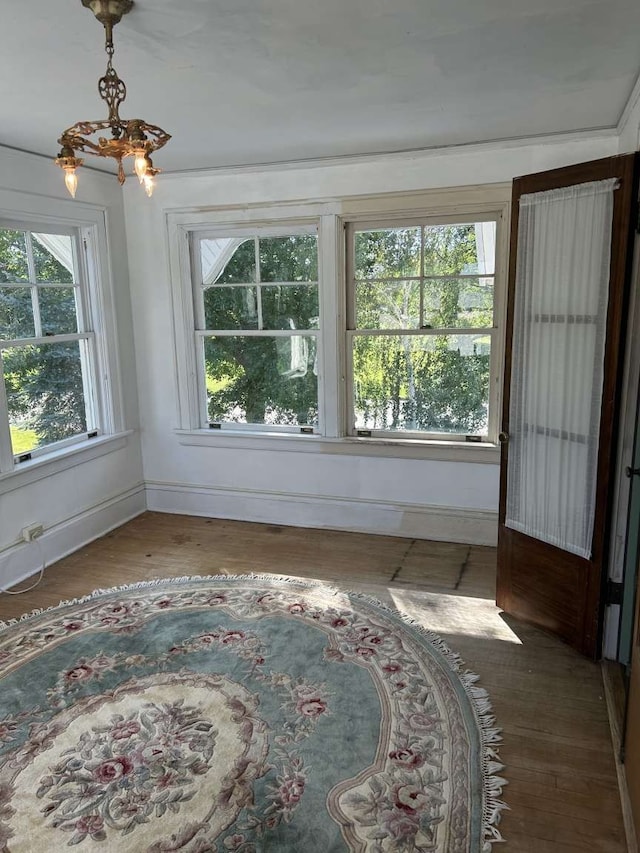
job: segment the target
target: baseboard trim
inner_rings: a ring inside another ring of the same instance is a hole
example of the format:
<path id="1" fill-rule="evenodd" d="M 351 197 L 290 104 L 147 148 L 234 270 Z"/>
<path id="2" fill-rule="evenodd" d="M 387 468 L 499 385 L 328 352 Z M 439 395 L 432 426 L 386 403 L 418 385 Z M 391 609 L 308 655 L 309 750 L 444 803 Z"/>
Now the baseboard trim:
<path id="1" fill-rule="evenodd" d="M 483 545 L 495 546 L 497 541 L 498 513 L 493 511 L 430 505 L 418 505 L 363 499 L 239 489 L 228 487 L 213 487 L 174 482 L 146 481 L 147 509 L 162 512 L 314 528 L 328 529 Z"/>
<path id="2" fill-rule="evenodd" d="M 135 517 L 146 510 L 145 484 L 141 482 L 126 490 L 111 496 L 56 524 L 46 528 L 42 536 L 32 542 L 19 542 L 0 554 L 0 591 L 15 585 L 40 571 L 43 562 L 48 566 Z"/>

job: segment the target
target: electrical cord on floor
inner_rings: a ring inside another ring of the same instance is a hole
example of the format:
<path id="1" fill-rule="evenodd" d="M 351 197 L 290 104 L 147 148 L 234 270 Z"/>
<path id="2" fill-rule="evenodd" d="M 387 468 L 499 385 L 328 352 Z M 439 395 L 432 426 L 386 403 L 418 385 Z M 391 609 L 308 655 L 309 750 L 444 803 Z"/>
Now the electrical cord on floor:
<path id="1" fill-rule="evenodd" d="M 40 551 L 41 561 L 41 568 L 40 568 L 37 580 L 29 586 L 23 589 L 18 590 L 0 589 L 0 592 L 8 595 L 20 595 L 31 591 L 37 587 L 42 581 L 46 567 L 46 562 L 41 544 L 38 539 L 34 539 L 31 541 L 36 543 Z"/>

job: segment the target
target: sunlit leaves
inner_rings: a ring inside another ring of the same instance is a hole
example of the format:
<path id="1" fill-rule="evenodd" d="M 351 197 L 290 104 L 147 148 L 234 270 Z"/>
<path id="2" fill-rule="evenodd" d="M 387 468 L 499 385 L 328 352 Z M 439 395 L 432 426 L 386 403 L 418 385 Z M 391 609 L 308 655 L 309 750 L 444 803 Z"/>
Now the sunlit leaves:
<path id="1" fill-rule="evenodd" d="M 285 237 L 259 238 L 260 280 L 264 282 L 293 282 L 318 281 L 317 237 L 310 235 L 294 235 Z"/>
<path id="2" fill-rule="evenodd" d="M 310 335 L 269 336 L 269 330 L 317 329 L 319 316 L 317 241 L 315 235 L 302 234 L 282 237 L 254 238 L 237 246 L 215 284 L 203 290 L 205 325 L 213 334 L 204 338 L 204 351 L 209 421 L 282 425 L 316 425 L 318 420 L 317 337 Z M 215 330 L 235 331 L 256 330 L 264 333 L 257 336 L 215 335 Z M 236 282 L 253 282 L 251 286 L 224 286 Z M 257 246 L 259 268 L 255 263 Z"/>
<path id="3" fill-rule="evenodd" d="M 473 223 L 359 231 L 355 232 L 355 329 L 363 331 L 353 338 L 353 360 L 355 424 L 357 428 L 471 434 L 487 432 L 490 356 L 490 336 L 470 331 L 493 327 L 493 275 L 481 274 L 494 269 L 494 259 L 486 257 L 483 228 Z M 461 334 L 367 335 L 366 330 L 398 332 L 460 328 Z"/>
<path id="4" fill-rule="evenodd" d="M 315 371 L 316 341 L 313 336 L 261 337 L 239 337 L 222 336 L 204 338 L 204 353 L 208 391 L 208 414 L 210 422 L 227 421 L 242 423 L 284 425 L 312 425 L 317 423 L 317 376 Z"/>
<path id="5" fill-rule="evenodd" d="M 473 434 L 486 431 L 489 372 L 489 352 L 486 344 L 479 344 L 470 336 L 386 336 L 357 336 L 354 340 L 354 391 L 356 402 L 356 424 L 358 428 Z"/>

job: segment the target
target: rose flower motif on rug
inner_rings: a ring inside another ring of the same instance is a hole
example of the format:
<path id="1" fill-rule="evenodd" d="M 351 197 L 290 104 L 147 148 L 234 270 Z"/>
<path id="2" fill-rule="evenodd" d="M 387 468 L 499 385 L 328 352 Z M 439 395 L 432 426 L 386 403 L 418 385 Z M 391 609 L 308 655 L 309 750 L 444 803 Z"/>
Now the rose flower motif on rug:
<path id="1" fill-rule="evenodd" d="M 502 784 L 496 748 L 499 738 L 485 693 L 440 640 L 372 599 L 316 585 L 265 576 L 219 577 L 160 581 L 103 592 L 0 626 L 0 852 L 23 853 L 45 850 L 211 853 L 279 851 L 385 853 L 487 853 L 498 839 Z"/>

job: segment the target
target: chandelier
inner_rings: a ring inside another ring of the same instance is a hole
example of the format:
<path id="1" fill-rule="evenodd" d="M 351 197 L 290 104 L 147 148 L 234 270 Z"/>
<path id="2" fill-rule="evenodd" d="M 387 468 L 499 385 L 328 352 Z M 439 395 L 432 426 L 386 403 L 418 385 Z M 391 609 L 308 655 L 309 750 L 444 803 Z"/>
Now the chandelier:
<path id="1" fill-rule="evenodd" d="M 61 146 L 61 150 L 55 162 L 63 169 L 66 188 L 75 199 L 78 180 L 76 171 L 85 161 L 76 156 L 76 152 L 114 158 L 118 164 L 118 181 L 123 185 L 126 178 L 122 160 L 128 157 L 134 157 L 134 171 L 149 197 L 153 194 L 155 176 L 161 171 L 154 167 L 150 154 L 165 145 L 171 137 L 164 130 L 141 119 L 120 119 L 119 107 L 126 97 L 126 87 L 113 68 L 113 28 L 133 6 L 133 0 L 81 0 L 83 6 L 89 8 L 105 28 L 105 48 L 108 58 L 106 73 L 98 82 L 99 95 L 108 107 L 108 118 L 104 120 L 79 122 L 63 131 L 58 141 Z M 110 131 L 110 137 L 100 136 L 93 138 L 102 131 Z"/>

